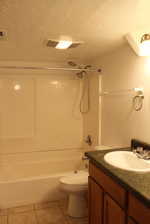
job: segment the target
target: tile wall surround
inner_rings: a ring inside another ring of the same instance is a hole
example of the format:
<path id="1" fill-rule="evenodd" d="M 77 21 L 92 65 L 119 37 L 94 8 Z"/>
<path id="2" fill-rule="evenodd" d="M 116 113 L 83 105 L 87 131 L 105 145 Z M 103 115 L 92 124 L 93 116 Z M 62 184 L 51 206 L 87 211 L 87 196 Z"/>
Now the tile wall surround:
<path id="1" fill-rule="evenodd" d="M 100 144 L 99 122 L 99 99 L 98 95 L 100 82 L 99 81 L 99 74 L 95 73 L 87 74 L 89 75 L 90 93 L 90 108 L 89 112 L 85 114 L 81 114 L 79 110 L 80 99 L 83 85 L 82 80 L 80 80 L 76 77 L 74 72 L 62 71 L 60 72 L 56 71 L 46 72 L 40 71 L 8 70 L 2 70 L 0 78 L 0 92 L 2 93 L 3 97 L 0 104 L 0 117 L 3 121 L 0 130 L 0 144 L 1 150 L 0 154 L 12 154 L 43 151 L 43 152 L 49 150 L 80 149 L 84 147 L 86 149 L 92 149 L 82 140 L 89 134 L 92 136 L 93 146 Z M 46 64 L 36 63 L 10 62 L 2 62 L 2 64 L 16 65 L 29 66 L 42 66 L 63 67 L 67 64 L 57 63 Z M 16 84 L 21 89 L 15 90 Z M 88 101 L 85 97 L 84 105 Z"/>
<path id="2" fill-rule="evenodd" d="M 68 74 L 60 74 L 45 76 L 39 75 L 32 77 L 32 74 L 27 76 L 5 75 L 5 77 L 0 77 L 0 99 L 0 118 L 1 122 L 0 133 L 0 142 L 1 150 L 0 154 L 24 153 L 28 152 L 52 150 L 75 149 L 82 148 L 82 134 L 83 130 L 82 116 L 79 111 L 80 80 L 76 79 L 73 74 L 68 75 Z M 16 85 L 20 85 L 20 89 L 16 90 L 14 89 Z"/>

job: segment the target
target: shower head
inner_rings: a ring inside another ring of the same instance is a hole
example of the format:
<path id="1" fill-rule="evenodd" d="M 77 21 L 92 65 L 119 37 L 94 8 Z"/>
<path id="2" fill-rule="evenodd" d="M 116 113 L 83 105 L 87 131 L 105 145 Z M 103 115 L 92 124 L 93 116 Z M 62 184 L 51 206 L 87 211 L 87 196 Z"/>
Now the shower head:
<path id="1" fill-rule="evenodd" d="M 72 66 L 73 67 L 77 66 L 77 64 L 76 63 L 72 61 L 68 61 L 68 65 Z"/>
<path id="2" fill-rule="evenodd" d="M 68 61 L 68 65 L 72 66 L 73 67 L 79 66 L 77 67 L 80 69 L 89 69 L 93 66 L 90 65 L 87 65 L 83 67 L 84 66 L 78 65 L 74 62 L 72 61 Z"/>
<path id="3" fill-rule="evenodd" d="M 90 65 L 87 65 L 83 68 L 85 69 L 89 69 L 93 66 Z"/>

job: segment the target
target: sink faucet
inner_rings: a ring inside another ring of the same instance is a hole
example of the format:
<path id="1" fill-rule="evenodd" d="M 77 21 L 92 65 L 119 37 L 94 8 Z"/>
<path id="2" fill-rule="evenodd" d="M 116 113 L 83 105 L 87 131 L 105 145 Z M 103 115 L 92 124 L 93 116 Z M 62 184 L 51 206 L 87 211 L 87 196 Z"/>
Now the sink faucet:
<path id="1" fill-rule="evenodd" d="M 137 157 L 141 159 L 148 160 L 150 159 L 150 150 L 143 149 L 143 147 L 138 147 L 135 149 L 133 149 L 133 153 L 135 153 Z"/>

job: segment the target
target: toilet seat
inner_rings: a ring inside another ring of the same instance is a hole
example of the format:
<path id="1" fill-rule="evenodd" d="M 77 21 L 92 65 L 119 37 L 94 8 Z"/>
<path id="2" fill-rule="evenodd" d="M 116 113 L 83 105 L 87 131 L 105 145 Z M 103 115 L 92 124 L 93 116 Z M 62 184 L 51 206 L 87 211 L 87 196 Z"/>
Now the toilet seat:
<path id="1" fill-rule="evenodd" d="M 86 172 L 77 172 L 79 173 L 75 173 L 71 175 L 64 177 L 60 178 L 60 182 L 64 184 L 73 185 L 87 186 L 88 184 L 88 173 Z"/>
<path id="2" fill-rule="evenodd" d="M 78 173 L 73 173 L 67 176 L 60 178 L 60 180 L 61 188 L 65 191 L 67 191 L 71 193 L 78 192 L 82 192 L 87 190 L 88 186 L 88 173 L 83 171 L 79 171 Z"/>

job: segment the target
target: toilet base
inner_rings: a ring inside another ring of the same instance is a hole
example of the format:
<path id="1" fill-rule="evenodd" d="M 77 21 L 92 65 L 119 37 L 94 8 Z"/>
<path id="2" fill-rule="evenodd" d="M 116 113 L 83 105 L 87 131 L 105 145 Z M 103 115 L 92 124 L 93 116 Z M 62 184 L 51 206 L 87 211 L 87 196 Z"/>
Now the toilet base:
<path id="1" fill-rule="evenodd" d="M 71 194 L 69 195 L 68 204 L 68 212 L 67 212 L 69 216 L 76 218 L 77 218 L 87 217 L 87 201 L 85 195 L 86 194 Z"/>

